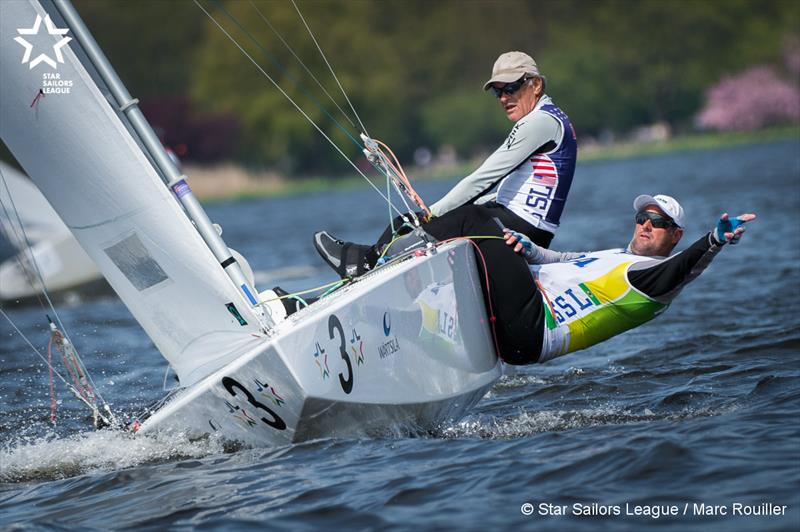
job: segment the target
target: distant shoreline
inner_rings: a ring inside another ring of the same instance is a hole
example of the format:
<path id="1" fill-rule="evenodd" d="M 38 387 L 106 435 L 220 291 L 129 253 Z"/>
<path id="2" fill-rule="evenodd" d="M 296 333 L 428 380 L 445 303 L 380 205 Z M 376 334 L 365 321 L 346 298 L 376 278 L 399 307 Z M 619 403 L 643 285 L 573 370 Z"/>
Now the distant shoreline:
<path id="1" fill-rule="evenodd" d="M 237 200 L 264 197 L 294 195 L 327 190 L 365 186 L 363 179 L 359 176 L 334 178 L 318 177 L 290 179 L 272 172 L 254 173 L 232 163 L 226 163 L 221 165 L 210 166 L 184 165 L 184 171 L 189 177 L 189 184 L 201 200 L 209 201 Z M 704 150 L 793 139 L 800 142 L 800 126 L 789 126 L 753 132 L 705 133 L 679 136 L 663 141 L 647 142 L 620 142 L 607 145 L 597 145 L 580 149 L 578 161 L 580 165 L 603 161 L 643 157 L 686 151 Z M 408 174 L 414 179 L 421 181 L 440 179 L 451 179 L 457 176 L 466 175 L 479 165 L 481 161 L 470 161 L 438 168 L 410 168 Z"/>

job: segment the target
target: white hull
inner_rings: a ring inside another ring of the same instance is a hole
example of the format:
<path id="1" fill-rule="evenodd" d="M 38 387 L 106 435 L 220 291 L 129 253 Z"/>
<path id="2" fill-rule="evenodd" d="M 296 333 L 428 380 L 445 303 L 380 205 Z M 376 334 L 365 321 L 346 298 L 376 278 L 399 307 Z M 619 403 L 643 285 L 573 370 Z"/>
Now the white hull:
<path id="1" fill-rule="evenodd" d="M 503 372 L 494 351 L 471 249 L 466 243 L 445 246 L 435 255 L 410 259 L 398 265 L 389 266 L 295 314 L 281 324 L 273 338 L 180 393 L 141 425 L 139 433 L 158 431 L 182 431 L 195 438 L 215 431 L 225 438 L 253 445 L 279 444 L 323 437 L 353 437 L 431 429 L 442 423 L 458 419 L 481 398 Z"/>

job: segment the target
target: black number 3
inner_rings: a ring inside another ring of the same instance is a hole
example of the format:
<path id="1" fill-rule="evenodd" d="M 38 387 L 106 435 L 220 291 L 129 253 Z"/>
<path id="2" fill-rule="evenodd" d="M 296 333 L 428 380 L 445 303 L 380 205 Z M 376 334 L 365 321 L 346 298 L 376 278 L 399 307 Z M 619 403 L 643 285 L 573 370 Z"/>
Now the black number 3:
<path id="1" fill-rule="evenodd" d="M 232 378 L 226 376 L 222 378 L 222 383 L 225 388 L 232 396 L 236 397 L 237 395 L 234 389 L 237 388 L 243 392 L 251 405 L 268 413 L 272 419 L 264 417 L 260 418 L 265 424 L 278 430 L 286 430 L 286 425 L 280 416 L 267 406 L 257 401 L 253 395 L 237 381 Z"/>
<path id="2" fill-rule="evenodd" d="M 340 341 L 340 355 L 347 365 L 348 375 L 346 380 L 342 374 L 343 373 L 339 373 L 339 380 L 343 391 L 347 394 L 351 393 L 353 386 L 353 376 L 352 365 L 348 354 L 346 350 L 346 345 L 344 332 L 340 321 L 336 315 L 331 315 L 329 319 L 329 334 L 331 340 L 335 339 L 334 330 L 337 330 Z"/>

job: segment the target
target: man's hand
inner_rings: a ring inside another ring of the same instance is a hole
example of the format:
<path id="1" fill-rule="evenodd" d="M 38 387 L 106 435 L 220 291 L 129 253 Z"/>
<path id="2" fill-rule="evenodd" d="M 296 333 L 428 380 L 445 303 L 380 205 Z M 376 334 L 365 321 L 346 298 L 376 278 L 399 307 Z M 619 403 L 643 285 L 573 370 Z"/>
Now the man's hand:
<path id="1" fill-rule="evenodd" d="M 513 251 L 522 255 L 527 259 L 531 259 L 533 254 L 533 243 L 524 235 L 515 231 L 510 230 L 506 228 L 502 228 L 504 233 L 503 237 L 507 245 L 512 246 Z"/>
<path id="2" fill-rule="evenodd" d="M 714 240 L 719 244 L 724 244 L 729 243 L 733 245 L 737 244 L 745 230 L 744 224 L 755 219 L 757 215 L 750 213 L 740 215 L 734 218 L 729 218 L 728 212 L 721 215 L 712 233 Z"/>

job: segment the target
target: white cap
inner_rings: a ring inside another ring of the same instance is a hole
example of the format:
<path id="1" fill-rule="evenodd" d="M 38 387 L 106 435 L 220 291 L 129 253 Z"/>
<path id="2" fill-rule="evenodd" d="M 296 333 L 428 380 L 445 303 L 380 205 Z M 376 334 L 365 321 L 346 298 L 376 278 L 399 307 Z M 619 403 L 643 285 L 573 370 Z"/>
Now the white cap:
<path id="1" fill-rule="evenodd" d="M 640 195 L 636 197 L 633 203 L 634 210 L 637 212 L 649 205 L 654 205 L 660 209 L 673 220 L 678 227 L 684 228 L 684 211 L 681 205 L 671 196 L 659 194 L 654 196 L 646 195 Z"/>

